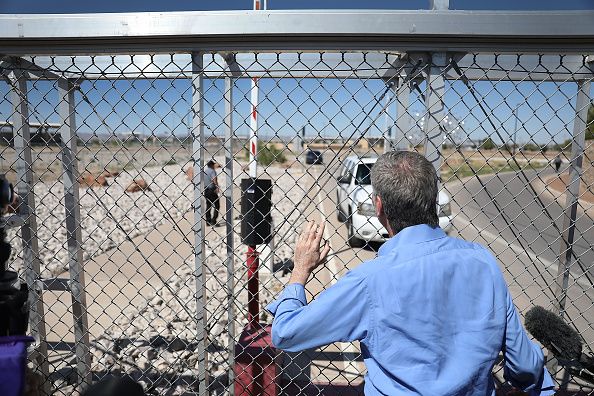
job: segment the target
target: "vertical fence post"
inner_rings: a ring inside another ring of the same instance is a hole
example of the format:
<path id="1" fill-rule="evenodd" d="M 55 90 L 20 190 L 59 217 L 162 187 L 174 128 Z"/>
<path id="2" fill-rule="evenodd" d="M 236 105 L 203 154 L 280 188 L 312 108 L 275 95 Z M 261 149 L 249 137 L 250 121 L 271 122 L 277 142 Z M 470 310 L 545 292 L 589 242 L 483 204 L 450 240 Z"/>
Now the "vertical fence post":
<path id="1" fill-rule="evenodd" d="M 574 260 L 573 251 L 573 245 L 575 238 L 575 229 L 579 200 L 579 196 L 582 171 L 582 165 L 585 143 L 586 123 L 589 104 L 590 81 L 583 80 L 578 82 L 578 87 L 575 112 L 576 114 L 573 125 L 572 150 L 568 173 L 569 177 L 566 193 L 566 201 L 563 226 L 563 238 L 561 238 L 558 271 L 556 281 L 556 306 L 560 316 L 564 316 L 565 304 L 569 280 L 570 270 Z"/>
<path id="2" fill-rule="evenodd" d="M 394 87 L 397 97 L 397 114 L 396 129 L 397 133 L 394 134 L 395 146 L 398 150 L 408 149 L 409 144 L 405 134 L 411 129 L 411 118 L 408 112 L 410 101 L 410 84 L 407 80 L 405 75 L 401 75 L 397 83 Z"/>
<path id="3" fill-rule="evenodd" d="M 90 352 L 84 271 L 82 267 L 83 259 L 78 174 L 77 147 L 74 88 L 73 84 L 65 78 L 59 78 L 58 83 L 58 98 L 59 102 L 58 111 L 61 119 L 61 123 L 59 131 L 61 139 L 62 160 L 64 172 L 63 174 L 65 215 L 68 252 L 68 263 L 74 325 L 76 364 L 79 384 L 84 387 L 90 385 L 92 381 L 90 368 L 91 362 Z"/>
<path id="4" fill-rule="evenodd" d="M 23 261 L 25 268 L 25 276 L 29 291 L 28 305 L 30 310 L 29 317 L 29 330 L 36 341 L 35 350 L 36 370 L 42 375 L 44 382 L 41 389 L 44 394 L 49 395 L 51 390 L 49 382 L 49 367 L 42 290 L 39 286 L 40 272 L 39 252 L 37 234 L 37 221 L 35 209 L 34 182 L 29 121 L 27 91 L 27 74 L 21 70 L 16 70 L 11 73 L 11 78 L 14 85 L 12 93 L 14 146 L 16 155 L 16 171 L 17 175 L 16 192 L 23 199 L 19 211 L 24 220 L 21 230 L 21 236 L 23 244 Z"/>
<path id="5" fill-rule="evenodd" d="M 226 240 L 227 256 L 226 260 L 227 272 L 228 323 L 227 327 L 229 342 L 229 368 L 228 373 L 230 386 L 228 388 L 229 395 L 234 396 L 234 391 L 234 373 L 235 355 L 233 350 L 235 343 L 235 338 L 234 297 L 234 230 L 233 223 L 234 219 L 233 190 L 234 183 L 233 162 L 233 135 L 234 133 L 232 121 L 233 115 L 233 97 L 232 93 L 234 81 L 231 77 L 225 77 L 225 142 L 224 146 L 225 156 L 226 180 L 225 200 L 226 220 Z"/>
<path id="6" fill-rule="evenodd" d="M 11 73 L 11 79 L 14 85 L 12 90 L 14 147 L 16 155 L 16 171 L 17 175 L 16 192 L 23 199 L 19 212 L 24 219 L 24 223 L 21 227 L 21 236 L 23 244 L 23 261 L 25 268 L 25 276 L 29 291 L 28 305 L 30 310 L 29 317 L 29 330 L 36 341 L 34 357 L 37 363 L 36 369 L 43 377 L 42 393 L 49 395 L 51 390 L 49 382 L 49 367 L 42 290 L 39 286 L 40 272 L 39 252 L 37 234 L 37 222 L 35 208 L 34 185 L 28 108 L 27 89 L 27 74 L 21 70 L 16 70 Z"/>
<path id="7" fill-rule="evenodd" d="M 445 82 L 442 73 L 444 72 L 446 64 L 446 53 L 433 53 L 431 57 L 431 64 L 428 72 L 427 81 L 427 91 L 425 100 L 427 112 L 427 118 L 425 124 L 425 134 L 426 138 L 424 146 L 425 156 L 433 165 L 436 171 L 440 181 L 440 169 L 442 160 L 441 151 L 441 147 L 443 143 L 443 138 L 442 129 L 440 123 L 443 118 L 445 87 Z M 429 8 L 432 10 L 449 10 L 449 0 L 429 0 Z M 442 182 L 439 182 L 440 187 Z"/>
<path id="8" fill-rule="evenodd" d="M 208 394 L 207 338 L 206 334 L 207 314 L 205 305 L 206 301 L 205 272 L 205 254 L 203 210 L 202 202 L 204 178 L 203 172 L 204 164 L 204 103 L 203 54 L 198 52 L 192 52 L 192 113 L 193 117 L 192 128 L 192 152 L 194 195 L 193 209 L 194 213 L 193 229 L 195 244 L 194 250 L 196 287 L 196 314 L 198 367 L 199 395 Z"/>
<path id="9" fill-rule="evenodd" d="M 442 159 L 441 152 L 441 147 L 443 143 L 443 133 L 440 123 L 443 118 L 445 87 L 445 82 L 442 74 L 445 68 L 446 60 L 446 53 L 433 53 L 431 59 L 431 66 L 429 67 L 427 79 L 427 91 L 425 100 L 426 108 L 426 121 L 424 125 L 425 132 L 424 153 L 425 157 L 433 164 L 439 177 Z"/>

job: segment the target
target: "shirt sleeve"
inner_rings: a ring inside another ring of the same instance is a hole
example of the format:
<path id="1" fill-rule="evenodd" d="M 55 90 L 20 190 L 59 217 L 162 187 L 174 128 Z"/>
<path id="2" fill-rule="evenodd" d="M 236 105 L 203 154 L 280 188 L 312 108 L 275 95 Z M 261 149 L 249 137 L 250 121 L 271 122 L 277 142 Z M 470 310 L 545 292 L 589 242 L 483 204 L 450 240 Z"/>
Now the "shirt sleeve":
<path id="1" fill-rule="evenodd" d="M 289 351 L 299 351 L 333 343 L 341 341 L 345 342 L 365 339 L 370 331 L 372 315 L 372 306 L 365 279 L 349 272 L 334 285 L 322 293 L 311 303 L 307 304 L 304 288 L 301 284 L 292 284 L 288 285 L 277 300 L 268 305 L 267 309 L 274 317 L 272 328 L 272 342 L 277 348 Z"/>
<path id="2" fill-rule="evenodd" d="M 541 348 L 530 340 L 523 328 L 513 302 L 509 293 L 507 293 L 507 321 L 505 335 L 505 344 L 504 348 L 505 360 L 504 377 L 514 386 L 528 392 L 531 396 L 542 395 L 552 395 L 555 393 L 554 388 L 554 382 L 544 364 L 544 356 Z"/>

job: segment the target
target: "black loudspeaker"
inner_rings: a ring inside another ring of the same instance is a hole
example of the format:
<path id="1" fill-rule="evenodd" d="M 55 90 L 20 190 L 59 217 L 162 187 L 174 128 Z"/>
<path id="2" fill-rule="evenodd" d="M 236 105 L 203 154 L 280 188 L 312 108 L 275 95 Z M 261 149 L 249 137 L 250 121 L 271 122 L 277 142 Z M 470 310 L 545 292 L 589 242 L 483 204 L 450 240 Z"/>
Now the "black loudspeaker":
<path id="1" fill-rule="evenodd" d="M 248 178 L 250 179 L 242 179 L 241 184 L 242 195 L 241 200 L 241 211 L 242 215 L 241 226 L 241 234 L 242 242 L 249 246 L 253 246 L 261 244 L 266 244 L 271 240 L 272 234 L 272 220 L 271 216 L 272 198 L 272 180 Z"/>

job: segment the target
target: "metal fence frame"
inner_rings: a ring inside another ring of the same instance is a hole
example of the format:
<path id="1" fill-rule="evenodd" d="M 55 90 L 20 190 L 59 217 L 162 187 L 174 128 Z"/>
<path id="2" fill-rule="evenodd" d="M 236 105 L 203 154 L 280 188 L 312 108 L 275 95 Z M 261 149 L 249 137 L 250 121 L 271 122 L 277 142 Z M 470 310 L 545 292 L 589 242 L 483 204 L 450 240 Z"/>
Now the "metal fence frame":
<path id="1" fill-rule="evenodd" d="M 581 77 L 573 135 L 570 175 L 571 182 L 566 194 L 563 235 L 557 281 L 558 311 L 563 314 L 570 267 L 573 261 L 572 250 L 584 146 L 586 114 L 591 79 L 594 74 L 594 57 L 584 58 L 583 53 L 594 53 L 594 11 L 564 12 L 475 12 L 447 10 L 447 2 L 438 1 L 430 11 L 273 11 L 150 13 L 66 15 L 0 15 L 0 49 L 2 70 L 13 82 L 15 147 L 19 154 L 17 191 L 25 200 L 22 214 L 5 221 L 8 226 L 20 226 L 24 241 L 28 283 L 31 289 L 31 330 L 37 339 L 40 370 L 47 376 L 47 347 L 44 340 L 42 289 L 71 291 L 75 325 L 77 369 L 81 383 L 90 383 L 89 339 L 83 276 L 76 157 L 76 124 L 73 106 L 76 83 L 90 70 L 101 65 L 80 63 L 78 71 L 64 68 L 60 56 L 91 54 L 178 53 L 188 66 L 183 77 L 192 80 L 192 128 L 194 171 L 194 216 L 202 219 L 202 170 L 204 166 L 203 79 L 225 76 L 225 163 L 229 185 L 233 186 L 232 148 L 232 87 L 234 78 L 267 73 L 251 63 L 251 55 L 241 51 L 261 52 L 260 62 L 272 65 L 279 54 L 271 51 L 325 51 L 338 62 L 345 62 L 345 50 L 368 50 L 385 51 L 385 55 L 375 54 L 380 62 L 390 59 L 393 68 L 385 71 L 384 79 L 396 78 L 398 82 L 391 88 L 398 99 L 399 114 L 406 106 L 411 81 L 425 80 L 429 83 L 425 101 L 430 119 L 425 124 L 427 157 L 439 168 L 441 161 L 440 149 L 443 139 L 438 120 L 443 116 L 444 79 L 460 80 L 461 76 L 447 61 L 448 55 L 458 59 L 459 68 L 474 62 L 485 66 L 478 71 L 468 69 L 466 75 L 469 80 L 508 80 L 539 79 L 527 65 L 534 61 L 547 72 L 547 81 L 564 81 L 568 72 Z M 40 279 L 36 237 L 35 200 L 29 189 L 32 183 L 26 92 L 26 79 L 50 79 L 59 81 L 61 128 L 70 275 L 70 280 Z M 203 220 L 194 224 L 196 295 L 200 365 L 198 376 L 202 393 L 207 389 L 204 268 L 204 224 Z M 331 67 L 310 56 L 293 55 L 295 64 L 303 65 L 303 76 L 326 77 Z M 233 211 L 226 212 L 228 257 L 227 262 L 229 299 L 233 298 Z M 491 58 L 466 55 L 470 51 L 490 51 L 502 54 L 495 69 Z M 577 53 L 563 56 L 563 73 L 555 74 L 560 60 L 547 62 L 547 52 Z M 163 70 L 139 67 L 139 73 L 160 78 L 169 78 L 165 64 Z M 214 65 L 203 66 L 203 53 L 219 53 Z M 120 55 L 112 59 L 112 65 L 129 62 L 129 55 Z M 521 61 L 505 54 L 519 51 L 528 53 Z M 401 116 L 397 132 L 402 134 L 407 120 Z M 229 339 L 236 337 L 229 316 Z M 229 188 L 224 197 L 231 204 L 233 191 Z M 411 70 L 410 63 L 416 64 L 419 70 Z M 333 75 L 341 75 L 341 70 L 332 70 Z M 365 59 L 373 65 L 374 59 Z"/>

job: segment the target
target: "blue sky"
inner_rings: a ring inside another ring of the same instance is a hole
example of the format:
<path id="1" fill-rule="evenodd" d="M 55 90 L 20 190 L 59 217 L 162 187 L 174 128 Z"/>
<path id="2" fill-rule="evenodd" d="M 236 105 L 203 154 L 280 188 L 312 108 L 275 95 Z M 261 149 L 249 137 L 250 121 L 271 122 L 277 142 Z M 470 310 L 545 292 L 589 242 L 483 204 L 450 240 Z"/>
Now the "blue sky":
<path id="1" fill-rule="evenodd" d="M 360 131 L 370 126 L 368 136 L 380 136 L 386 129 L 386 116 L 380 116 L 374 124 L 381 106 L 373 106 L 386 88 L 382 80 L 296 79 L 260 79 L 259 133 L 263 138 L 278 135 L 284 138 L 291 138 L 306 124 L 308 137 L 341 137 L 358 136 L 354 129 L 361 124 Z M 191 100 L 191 88 L 189 79 L 86 81 L 80 86 L 96 109 L 96 114 L 77 93 L 77 127 L 81 134 L 106 134 L 112 131 L 118 134 L 131 131 L 162 136 L 173 134 L 180 136 L 187 135 Z M 572 83 L 547 83 L 475 82 L 474 87 L 491 120 L 503 138 L 510 142 L 515 127 L 512 109 L 518 106 L 518 142 L 559 143 L 570 137 L 574 113 L 576 85 Z M 445 102 L 447 113 L 464 122 L 465 134 L 474 140 L 493 135 L 495 131 L 462 82 L 447 82 Z M 31 121 L 60 122 L 56 111 L 57 93 L 53 82 L 39 81 L 29 84 Z M 223 80 L 207 81 L 205 88 L 205 120 L 209 130 L 221 137 L 224 133 L 224 120 Z M 250 81 L 246 79 L 236 80 L 234 91 L 234 127 L 236 136 L 247 136 L 250 110 Z M 9 119 L 11 112 L 7 83 L 1 81 L 0 88 L 0 109 L 1 119 Z M 410 98 L 410 114 L 423 113 L 424 109 L 418 94 L 414 92 Z M 389 108 L 388 124 L 396 118 L 395 104 Z M 101 117 L 109 127 L 102 125 Z"/>
<path id="2" fill-rule="evenodd" d="M 341 80 L 287 79 L 281 80 L 261 79 L 260 112 L 260 134 L 270 136 L 274 135 L 291 136 L 304 125 L 308 125 L 307 133 L 311 136 L 350 136 L 363 120 L 362 129 L 367 128 L 378 114 L 379 106 L 371 111 L 376 99 L 383 93 L 385 86 L 380 80 Z M 99 117 L 79 97 L 77 105 L 78 128 L 81 133 L 108 133 L 110 129 L 119 133 L 133 131 L 163 135 L 171 134 L 182 135 L 187 133 L 191 99 L 190 81 L 186 79 L 162 80 L 112 81 L 85 81 L 81 87 L 94 105 Z M 542 83 L 478 82 L 474 86 L 498 131 L 507 139 L 511 139 L 515 121 L 511 109 L 518 106 L 518 142 L 536 141 L 542 144 L 553 142 L 559 143 L 569 138 L 574 114 L 576 85 L 572 83 Z M 0 2 L 0 12 L 25 13 L 29 12 L 54 13 L 234 9 L 249 9 L 253 2 L 232 0 L 223 2 L 174 0 L 168 2 L 149 0 L 139 0 L 90 2 L 63 0 L 54 2 L 38 1 Z M 461 82 L 446 85 L 445 104 L 448 112 L 464 122 L 465 131 L 472 139 L 480 139 L 495 131 Z M 451 0 L 451 9 L 533 9 L 550 10 L 562 7 L 566 9 L 594 9 L 594 0 L 489 1 Z M 399 0 L 393 1 L 302 1 L 269 0 L 269 9 L 310 8 L 361 8 L 362 3 L 366 8 L 418 9 L 427 7 L 428 1 Z M 59 122 L 56 112 L 57 93 L 51 82 L 37 82 L 30 85 L 31 117 L 33 121 Z M 217 134 L 223 134 L 223 118 L 222 81 L 207 82 L 205 113 L 207 125 Z M 250 81 L 243 79 L 236 81 L 234 92 L 235 102 L 234 124 L 238 135 L 248 135 L 249 98 Z M 0 81 L 0 119 L 8 119 L 11 113 L 7 84 Z M 381 117 L 369 130 L 370 136 L 378 136 L 385 131 L 386 117 Z M 416 94 L 412 94 L 410 113 L 423 113 L 424 109 Z M 389 111 L 388 124 L 395 115 L 394 105 Z M 103 126 L 100 117 L 105 119 L 111 128 Z"/>

